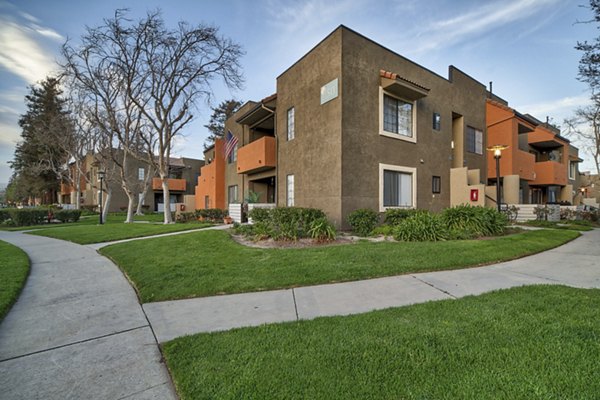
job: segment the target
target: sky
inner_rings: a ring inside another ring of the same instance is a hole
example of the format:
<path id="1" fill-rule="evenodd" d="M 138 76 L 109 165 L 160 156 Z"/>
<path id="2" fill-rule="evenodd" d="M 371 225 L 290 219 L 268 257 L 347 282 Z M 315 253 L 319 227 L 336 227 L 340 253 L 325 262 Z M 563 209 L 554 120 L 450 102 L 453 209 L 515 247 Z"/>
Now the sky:
<path id="1" fill-rule="evenodd" d="M 243 90 L 232 92 L 220 82 L 214 81 L 212 100 L 199 102 L 193 121 L 177 141 L 174 154 L 202 159 L 204 141 L 207 135 L 206 125 L 211 113 L 210 107 L 226 99 L 259 100 L 275 92 L 276 77 L 341 24 L 447 78 L 448 65 L 453 65 L 485 84 L 493 80 L 493 91 L 522 113 L 530 113 L 542 121 L 548 116 L 559 125 L 579 107 L 589 104 L 586 86 L 576 80 L 580 53 L 573 48 L 578 41 L 591 40 L 599 34 L 595 24 L 578 23 L 592 19 L 586 0 L 381 0 L 304 0 L 223 0 L 217 1 L 195 0 L 91 0 L 87 1 L 45 0 L 0 1 L 0 184 L 8 182 L 11 172 L 7 162 L 13 158 L 14 148 L 20 137 L 19 116 L 25 112 L 24 98 L 30 86 L 56 71 L 61 45 L 67 40 L 77 44 L 86 27 L 98 26 L 117 9 L 127 8 L 132 18 L 142 17 L 147 11 L 160 9 L 167 24 L 173 26 L 180 21 L 217 26 L 221 34 L 240 44 L 246 53 L 242 60 L 245 83 Z M 591 156 L 585 161 L 579 170 L 592 170 Z"/>

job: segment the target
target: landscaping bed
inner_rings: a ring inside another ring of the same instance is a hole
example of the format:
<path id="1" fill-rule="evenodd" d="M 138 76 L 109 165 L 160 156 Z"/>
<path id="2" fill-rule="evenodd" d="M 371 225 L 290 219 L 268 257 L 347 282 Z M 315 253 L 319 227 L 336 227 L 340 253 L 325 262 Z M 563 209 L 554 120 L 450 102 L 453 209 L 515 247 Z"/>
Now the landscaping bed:
<path id="1" fill-rule="evenodd" d="M 3 319 L 17 299 L 27 279 L 29 273 L 30 265 L 28 256 L 20 248 L 0 240 L 0 322 Z"/>
<path id="2" fill-rule="evenodd" d="M 378 242 L 360 241 L 354 244 L 345 246 L 319 246 L 310 248 L 272 249 L 250 248 L 236 243 L 226 231 L 202 231 L 179 236 L 158 238 L 113 245 L 104 248 L 99 251 L 115 261 L 134 284 L 142 302 L 147 302 L 276 289 L 373 278 L 419 272 L 455 269 L 505 261 L 557 247 L 579 236 L 579 232 L 564 230 L 538 230 L 485 240 L 462 240 L 435 242 Z"/>
<path id="3" fill-rule="evenodd" d="M 600 291 L 554 286 L 531 286 L 510 289 L 462 299 L 439 301 L 351 316 L 321 318 L 309 321 L 267 325 L 218 333 L 201 334 L 180 338 L 163 345 L 163 352 L 181 400 L 207 398 L 230 399 L 248 398 L 277 399 L 592 399 L 600 392 L 600 369 L 597 362 L 600 357 Z"/>

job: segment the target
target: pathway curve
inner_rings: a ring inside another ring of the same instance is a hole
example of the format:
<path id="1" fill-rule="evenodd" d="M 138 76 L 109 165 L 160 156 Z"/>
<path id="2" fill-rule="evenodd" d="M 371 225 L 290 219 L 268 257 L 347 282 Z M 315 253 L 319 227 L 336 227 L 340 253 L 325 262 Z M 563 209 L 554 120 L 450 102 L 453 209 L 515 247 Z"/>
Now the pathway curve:
<path id="1" fill-rule="evenodd" d="M 477 268 L 414 274 L 351 282 L 303 287 L 290 289 L 150 303 L 144 304 L 143 307 L 153 327 L 159 342 L 164 342 L 180 336 L 202 332 L 220 331 L 240 327 L 313 318 L 324 316 L 345 315 L 442 299 L 453 299 L 469 295 L 476 295 L 494 290 L 533 284 L 561 284 L 583 288 L 600 288 L 600 228 L 584 233 L 580 238 L 552 250 L 516 260 Z"/>
<path id="2" fill-rule="evenodd" d="M 44 237 L 11 232 L 0 232 L 0 239 L 22 248 L 31 259 L 31 272 L 19 299 L 0 325 L 0 398 L 8 399 L 176 399 L 167 369 L 161 360 L 161 355 L 153 332 L 133 290 L 118 268 L 111 262 L 92 249 L 72 243 Z"/>

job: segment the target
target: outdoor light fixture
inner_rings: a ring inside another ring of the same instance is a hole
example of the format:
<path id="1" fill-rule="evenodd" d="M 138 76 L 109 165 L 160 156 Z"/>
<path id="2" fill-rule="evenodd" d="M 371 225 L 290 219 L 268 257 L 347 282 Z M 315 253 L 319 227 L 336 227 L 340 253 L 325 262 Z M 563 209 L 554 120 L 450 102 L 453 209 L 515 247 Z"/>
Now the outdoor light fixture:
<path id="1" fill-rule="evenodd" d="M 495 145 L 486 148 L 487 151 L 493 152 L 496 163 L 496 196 L 497 208 L 500 213 L 501 210 L 501 204 L 500 181 L 500 160 L 503 149 L 504 150 L 510 147 L 506 145 Z"/>
<path id="2" fill-rule="evenodd" d="M 102 202 L 103 185 L 103 181 L 105 176 L 105 172 L 102 170 L 98 170 L 97 175 L 100 182 L 99 204 L 100 211 L 99 218 L 99 222 L 102 226 L 103 222 L 103 213 L 102 208 L 103 200 Z"/>

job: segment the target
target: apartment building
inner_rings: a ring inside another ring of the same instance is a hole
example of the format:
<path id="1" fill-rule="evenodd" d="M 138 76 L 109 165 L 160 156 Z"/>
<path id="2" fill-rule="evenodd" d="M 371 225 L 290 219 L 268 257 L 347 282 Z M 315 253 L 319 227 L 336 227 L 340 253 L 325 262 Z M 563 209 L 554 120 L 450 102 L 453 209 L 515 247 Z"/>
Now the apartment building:
<path id="1" fill-rule="evenodd" d="M 185 196 L 194 196 L 194 188 L 204 161 L 190 158 L 169 158 L 169 178 L 170 204 L 174 212 L 175 203 L 185 203 Z M 149 173 L 155 175 L 150 183 L 151 187 L 147 192 L 143 201 L 144 209 L 148 211 L 163 211 L 164 199 L 161 181 L 146 163 L 129 157 L 129 180 L 134 188 L 141 194 Z M 96 154 L 87 154 L 82 163 L 81 190 L 79 202 L 81 206 L 93 208 L 99 204 L 99 196 L 100 185 L 98 173 L 99 165 Z M 109 207 L 109 212 L 114 212 L 126 210 L 128 205 L 128 198 L 122 186 L 118 171 L 114 168 L 107 168 L 103 182 L 103 196 L 106 201 L 106 194 L 110 188 L 112 195 Z M 77 201 L 76 187 L 62 182 L 60 192 L 60 204 L 75 205 Z"/>
<path id="2" fill-rule="evenodd" d="M 511 204 L 554 204 L 558 203 L 579 204 L 581 196 L 578 190 L 580 183 L 578 164 L 583 161 L 578 154 L 578 149 L 566 138 L 560 135 L 560 130 L 550 124 L 542 122 L 529 114 L 522 114 L 512 108 L 503 100 L 496 97 L 486 101 L 486 119 L 489 144 L 500 144 L 510 146 L 501 154 L 500 167 L 504 198 L 503 202 Z M 494 157 L 488 157 L 487 173 L 489 184 L 496 184 L 496 167 Z"/>
<path id="3" fill-rule="evenodd" d="M 469 169 L 469 184 L 483 186 L 487 180 L 485 111 L 487 92 L 485 86 L 452 65 L 447 79 L 341 25 L 277 78 L 277 93 L 260 101 L 246 103 L 224 126 L 237 139 L 237 147 L 225 161 L 222 155 L 225 142 L 219 139 L 205 155 L 208 164 L 202 168 L 196 189 L 196 208 L 225 208 L 230 203 L 242 202 L 251 192 L 259 196 L 259 201 L 284 206 L 316 207 L 324 210 L 336 226 L 344 225 L 347 215 L 360 207 L 382 211 L 395 207 L 419 208 L 438 211 L 451 205 L 450 169 L 455 168 Z M 468 191 L 467 181 L 454 190 Z M 475 203 L 483 204 L 483 193 Z"/>

